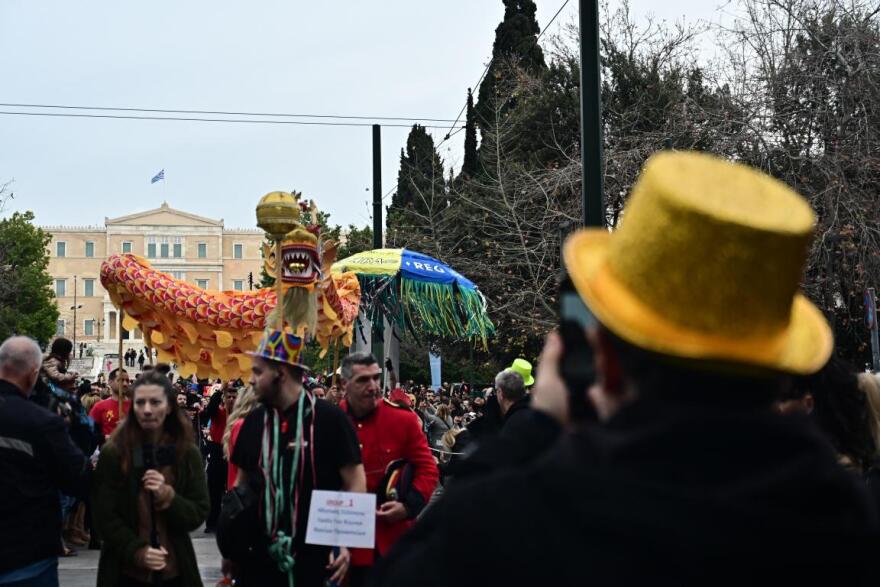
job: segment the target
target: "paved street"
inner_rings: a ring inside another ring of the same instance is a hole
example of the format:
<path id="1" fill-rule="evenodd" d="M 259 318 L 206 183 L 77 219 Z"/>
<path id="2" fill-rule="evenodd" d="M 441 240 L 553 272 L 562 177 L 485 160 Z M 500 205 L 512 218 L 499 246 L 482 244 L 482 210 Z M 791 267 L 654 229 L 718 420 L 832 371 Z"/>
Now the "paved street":
<path id="1" fill-rule="evenodd" d="M 99 555 L 99 551 L 89 550 L 80 548 L 76 557 L 60 558 L 59 566 L 60 586 L 65 587 L 94 587 L 96 579 Z M 201 529 L 192 534 L 194 547 L 203 581 L 206 587 L 213 587 L 221 577 L 220 568 L 220 556 L 217 550 L 214 535 L 204 534 Z"/>

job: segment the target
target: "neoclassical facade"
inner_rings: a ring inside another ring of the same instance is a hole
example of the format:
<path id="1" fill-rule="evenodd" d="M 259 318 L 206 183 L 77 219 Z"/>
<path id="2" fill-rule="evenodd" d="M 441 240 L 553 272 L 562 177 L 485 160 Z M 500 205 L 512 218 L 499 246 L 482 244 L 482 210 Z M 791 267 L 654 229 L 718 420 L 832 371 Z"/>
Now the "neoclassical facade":
<path id="1" fill-rule="evenodd" d="M 53 283 L 60 314 L 56 334 L 94 345 L 118 344 L 119 328 L 117 312 L 100 282 L 100 265 L 109 255 L 130 252 L 144 257 L 156 268 L 204 289 L 223 290 L 244 290 L 249 288 L 251 275 L 255 285 L 259 282 L 262 263 L 260 248 L 264 238 L 263 232 L 257 229 L 228 229 L 222 219 L 216 220 L 177 210 L 164 203 L 160 208 L 116 218 L 105 218 L 104 227 L 43 226 L 51 235 L 49 272 L 53 278 Z M 129 340 L 128 346 L 142 347 L 141 332 L 123 332 L 123 340 Z"/>

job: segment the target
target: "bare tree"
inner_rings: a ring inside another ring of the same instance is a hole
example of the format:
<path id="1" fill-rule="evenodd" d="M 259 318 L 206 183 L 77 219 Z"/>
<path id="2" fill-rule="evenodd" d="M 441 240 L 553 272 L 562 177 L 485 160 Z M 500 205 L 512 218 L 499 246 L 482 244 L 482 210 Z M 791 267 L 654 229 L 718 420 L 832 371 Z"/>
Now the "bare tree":
<path id="1" fill-rule="evenodd" d="M 817 236 L 808 264 L 804 288 L 833 321 L 839 351 L 855 360 L 866 350 L 861 304 L 863 288 L 880 280 L 880 78 L 880 7 L 865 0 L 735 0 L 724 9 L 735 17 L 728 27 L 711 29 L 723 57 L 713 63 L 701 58 L 696 45 L 707 26 L 634 21 L 626 3 L 602 21 L 604 168 L 606 211 L 609 228 L 617 227 L 626 199 L 646 159 L 660 149 L 703 150 L 759 167 L 795 188 L 809 200 L 818 214 Z M 517 73 L 503 76 L 511 85 L 497 90 L 515 101 L 513 109 L 503 98 L 497 102 L 493 121 L 483 127 L 479 173 L 421 191 L 419 211 L 410 211 L 402 233 L 409 244 L 441 257 L 474 278 L 489 299 L 491 315 L 499 331 L 492 347 L 500 361 L 517 352 L 535 356 L 543 333 L 555 324 L 555 279 L 559 268 L 560 224 L 581 219 L 578 117 L 579 75 L 575 35 L 555 39 L 548 70 L 534 75 L 508 63 Z"/>
<path id="2" fill-rule="evenodd" d="M 10 189 L 10 187 L 15 180 L 10 180 L 0 185 L 0 214 L 3 213 L 10 199 L 14 199 L 14 193 Z"/>
<path id="3" fill-rule="evenodd" d="M 880 174 L 880 5 L 859 0 L 742 0 L 730 5 L 737 20 L 722 31 L 728 58 L 725 72 L 736 91 L 735 98 L 751 131 L 751 143 L 731 154 L 762 168 L 792 186 L 809 199 L 818 215 L 817 237 L 809 259 L 805 290 L 825 311 L 834 326 L 839 352 L 857 361 L 867 353 L 867 334 L 863 325 L 862 295 L 865 288 L 880 281 L 880 208 L 877 188 Z"/>

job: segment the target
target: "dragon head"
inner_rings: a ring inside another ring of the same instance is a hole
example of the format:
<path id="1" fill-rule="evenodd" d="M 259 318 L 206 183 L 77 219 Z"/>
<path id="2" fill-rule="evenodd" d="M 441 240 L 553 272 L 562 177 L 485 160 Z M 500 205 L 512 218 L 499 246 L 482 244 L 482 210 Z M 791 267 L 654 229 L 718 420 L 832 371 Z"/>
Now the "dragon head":
<path id="1" fill-rule="evenodd" d="M 322 276 L 322 267 L 319 244 L 320 230 L 317 223 L 318 213 L 314 202 L 299 201 L 300 194 L 293 192 L 301 212 L 293 229 L 286 234 L 282 240 L 281 279 L 284 286 L 309 288 L 319 282 Z M 275 248 L 268 243 L 263 243 L 264 268 L 267 274 L 277 279 L 279 274 L 275 257 Z"/>
<path id="2" fill-rule="evenodd" d="M 323 273 L 320 215 L 314 202 L 301 200 L 301 194 L 294 191 L 286 198 L 265 196 L 258 207 L 258 222 L 271 238 L 279 239 L 279 233 L 284 235 L 273 246 L 268 243 L 263 244 L 264 268 L 267 274 L 280 281 L 281 296 L 268 319 L 270 323 L 283 322 L 299 336 L 315 336 L 318 318 L 318 296 Z M 272 228 L 279 229 L 278 233 L 269 232 Z M 276 258 L 278 249 L 280 249 L 280 259 Z"/>

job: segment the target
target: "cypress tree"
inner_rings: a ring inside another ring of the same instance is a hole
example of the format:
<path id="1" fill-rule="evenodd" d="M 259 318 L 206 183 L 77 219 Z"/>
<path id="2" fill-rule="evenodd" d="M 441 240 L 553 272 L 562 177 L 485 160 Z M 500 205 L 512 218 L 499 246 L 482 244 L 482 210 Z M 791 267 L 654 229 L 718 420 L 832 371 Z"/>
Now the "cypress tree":
<path id="1" fill-rule="evenodd" d="M 406 148 L 401 150 L 401 157 L 398 178 L 397 190 L 392 199 L 392 209 L 404 210 L 410 208 L 422 213 L 426 212 L 425 205 L 426 196 L 430 194 L 442 194 L 445 188 L 445 184 L 442 161 L 436 151 L 433 139 L 421 125 L 415 124 L 408 136 Z"/>
<path id="2" fill-rule="evenodd" d="M 503 0 L 505 11 L 503 20 L 496 29 L 491 61 L 487 72 L 479 88 L 476 111 L 478 123 L 483 130 L 493 123 L 495 116 L 494 110 L 498 99 L 505 101 L 507 92 L 514 81 L 510 77 L 507 61 L 511 59 L 515 60 L 518 66 L 532 72 L 539 72 L 546 69 L 543 52 L 537 41 L 537 37 L 540 31 L 536 18 L 536 6 L 534 0 Z M 511 106 L 506 103 L 505 108 Z"/>
<path id="3" fill-rule="evenodd" d="M 392 196 L 392 201 L 389 209 L 397 209 L 402 210 L 411 204 L 411 193 L 406 182 L 407 159 L 404 148 L 401 148 L 400 155 L 400 162 L 398 174 L 398 180 L 397 184 L 398 188 Z"/>
<path id="4" fill-rule="evenodd" d="M 461 174 L 467 177 L 475 177 L 478 169 L 478 162 L 476 118 L 471 88 L 468 88 L 466 112 L 465 141 L 464 139 L 464 157 Z"/>

